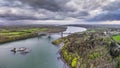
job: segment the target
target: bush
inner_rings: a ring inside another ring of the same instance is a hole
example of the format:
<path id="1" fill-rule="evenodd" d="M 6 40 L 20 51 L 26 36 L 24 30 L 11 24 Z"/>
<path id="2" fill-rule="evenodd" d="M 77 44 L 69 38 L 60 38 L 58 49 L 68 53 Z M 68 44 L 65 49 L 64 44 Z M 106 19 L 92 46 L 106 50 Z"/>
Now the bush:
<path id="1" fill-rule="evenodd" d="M 72 68 L 75 68 L 77 64 L 77 58 L 75 58 L 73 59 L 71 64 Z"/>
<path id="2" fill-rule="evenodd" d="M 96 52 L 95 52 L 89 55 L 90 60 L 91 59 L 94 59 L 100 57 L 100 53 Z"/>

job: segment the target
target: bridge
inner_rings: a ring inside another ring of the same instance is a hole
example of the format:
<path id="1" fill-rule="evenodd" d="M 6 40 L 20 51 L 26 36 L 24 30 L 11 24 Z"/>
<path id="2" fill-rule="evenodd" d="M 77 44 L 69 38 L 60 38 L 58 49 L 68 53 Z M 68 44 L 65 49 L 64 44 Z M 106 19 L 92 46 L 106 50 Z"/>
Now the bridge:
<path id="1" fill-rule="evenodd" d="M 62 38 L 64 34 L 68 34 L 69 35 L 74 33 L 63 33 L 65 32 L 53 33 L 45 32 L 41 32 L 37 34 L 39 35 L 37 36 L 41 36 L 48 35 L 49 36 L 53 34 L 60 34 L 61 36 Z"/>

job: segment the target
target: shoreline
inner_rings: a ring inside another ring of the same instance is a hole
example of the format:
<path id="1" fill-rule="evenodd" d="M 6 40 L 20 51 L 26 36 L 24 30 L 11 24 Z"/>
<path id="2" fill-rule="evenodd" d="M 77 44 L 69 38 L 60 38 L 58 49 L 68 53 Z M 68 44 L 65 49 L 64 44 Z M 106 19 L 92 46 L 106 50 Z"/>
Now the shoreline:
<path id="1" fill-rule="evenodd" d="M 119 58 L 119 56 L 116 57 L 114 59 L 112 58 L 113 57 L 113 55 L 109 55 L 109 49 L 112 45 L 111 45 L 111 42 L 112 42 L 111 38 L 104 35 L 104 31 L 107 31 L 105 30 L 106 28 L 103 29 L 95 29 L 95 28 L 97 28 L 97 27 L 95 27 L 94 28 L 92 27 L 91 29 L 89 26 L 88 30 L 84 32 L 83 32 L 83 34 L 76 33 L 63 38 L 59 38 L 59 39 L 55 40 L 52 42 L 55 45 L 59 46 L 60 43 L 62 42 L 61 40 L 64 40 L 63 44 L 64 43 L 64 46 L 62 47 L 62 49 L 60 49 L 60 55 L 61 55 L 61 59 L 64 63 L 71 67 L 70 68 L 76 68 L 77 67 L 78 68 L 79 67 L 79 68 L 82 68 L 83 67 L 83 68 L 86 68 L 86 65 L 89 65 L 89 67 L 92 67 L 92 68 L 95 67 L 96 68 L 96 67 L 103 67 L 104 68 L 106 66 L 102 65 L 103 62 L 104 64 L 108 64 L 108 66 L 107 67 L 109 67 L 112 66 L 113 68 L 117 67 L 117 65 L 119 66 L 120 59 L 118 59 Z M 81 49 L 77 49 L 82 47 L 82 48 L 85 48 L 84 52 L 86 55 L 84 56 L 83 53 L 81 52 Z M 88 36 L 88 39 L 90 39 L 90 40 L 87 41 L 87 39 L 85 41 L 83 41 L 84 39 L 87 38 L 86 36 Z M 104 59 L 104 61 L 102 61 L 100 58 L 103 57 L 106 58 L 106 59 Z M 115 53 L 113 48 L 112 49 L 110 49 L 113 53 L 116 54 L 116 52 Z M 110 30 L 112 29 L 112 30 L 116 30 L 117 31 L 116 28 L 112 28 Z M 86 46 L 86 45 L 89 45 L 89 44 L 92 45 L 93 44 L 94 46 Z M 93 63 L 91 63 L 91 61 L 99 64 L 93 64 Z M 92 43 L 92 41 L 90 41 L 91 40 L 91 38 L 93 39 L 93 42 L 95 42 L 95 43 Z M 114 62 L 112 62 L 112 59 L 115 60 L 115 65 Z M 95 60 L 99 59 L 99 61 L 96 62 Z M 75 43 L 76 41 L 79 41 L 79 42 Z M 80 40 L 81 37 L 83 40 Z M 107 56 L 104 56 L 105 53 Z M 91 36 L 91 38 L 89 38 L 89 36 Z M 104 41 L 100 41 L 100 40 L 104 40 Z M 110 59 L 110 60 L 106 60 L 106 59 Z M 103 50 L 100 50 L 100 49 L 103 49 Z M 109 29 L 108 27 L 107 29 Z M 96 35 L 95 37 L 94 35 Z M 96 40 L 98 40 L 97 42 Z M 82 42 L 84 42 L 83 44 Z M 87 43 L 88 41 L 89 43 Z M 77 44 L 78 46 L 76 46 Z M 83 47 L 82 45 L 84 45 Z M 86 47 L 84 47 L 84 46 L 86 46 Z M 88 47 L 87 49 L 86 47 Z M 96 50 L 98 51 L 96 52 Z M 78 53 L 80 53 L 80 55 Z M 86 59 L 86 58 L 88 58 L 88 59 Z M 116 42 L 113 42 L 116 43 Z M 82 64 L 79 64 L 82 63 Z M 97 36 L 97 35 L 99 35 Z M 77 39 L 79 39 L 77 40 Z M 71 42 L 73 42 L 71 43 Z M 75 45 L 73 46 L 73 45 Z M 78 47 L 78 46 L 80 46 Z M 93 48 L 91 49 L 91 48 Z M 87 53 L 87 52 L 89 52 Z M 85 57 L 87 57 L 85 58 Z M 83 60 L 83 59 L 85 59 Z M 85 60 L 87 60 L 85 61 Z M 94 29 L 94 30 L 93 29 Z M 118 29 L 119 30 L 119 29 Z M 118 34 L 119 35 L 119 34 Z M 93 36 L 93 37 L 92 36 Z M 75 40 L 75 41 L 74 41 Z M 81 42 L 81 43 L 80 43 Z M 82 43 L 82 44 L 81 44 Z M 84 44 L 85 44 L 85 45 Z M 104 45 L 104 46 L 103 46 Z M 114 46 L 115 47 L 115 46 Z M 119 54 L 119 53 L 118 53 Z M 84 61 L 84 62 L 83 61 Z M 98 63 L 99 62 L 99 63 Z"/>
<path id="2" fill-rule="evenodd" d="M 1 31 L 0 34 L 0 44 L 3 44 L 15 41 L 22 40 L 30 38 L 33 38 L 38 36 L 38 33 L 43 33 L 41 32 L 48 33 L 56 33 L 65 31 L 67 28 L 64 26 L 55 26 L 51 25 L 53 26 L 47 25 L 45 26 L 13 26 L 1 27 L 0 30 Z"/>
<path id="3" fill-rule="evenodd" d="M 109 50 L 111 46 L 111 43 L 112 41 L 110 37 L 105 35 L 104 32 L 105 31 L 110 28 L 105 29 L 107 28 L 98 29 L 97 27 L 92 28 L 88 27 L 87 29 L 88 29 L 87 31 L 80 33 L 80 32 L 69 35 L 67 37 L 63 37 L 59 39 L 53 40 L 52 44 L 56 45 L 60 44 L 62 41 L 64 44 L 64 45 L 60 51 L 61 59 L 68 67 L 73 68 L 79 67 L 80 68 L 86 68 L 87 64 L 88 66 L 93 68 L 93 67 L 97 68 L 95 67 L 101 67 L 102 65 L 102 63 L 107 64 L 108 64 L 108 68 L 110 66 L 115 67 L 115 65 L 119 64 L 119 56 L 118 56 L 113 59 L 114 56 L 113 56 L 109 54 Z M 41 32 L 55 33 L 65 31 L 66 29 L 66 27 L 61 27 L 63 26 L 59 27 L 58 26 L 52 27 L 49 26 L 45 27 L 32 27 L 26 28 L 25 26 L 25 29 L 34 28 L 38 28 L 42 29 Z M 21 38 L 21 37 L 17 39 L 20 40 L 26 39 L 38 36 L 36 32 L 38 31 L 35 31 L 35 33 L 33 29 L 33 33 L 28 33 L 26 38 L 26 36 Z M 116 30 L 116 28 L 112 28 L 109 30 L 118 31 L 119 29 Z M 112 47 L 111 51 L 114 53 L 114 49 Z M 115 64 L 114 66 L 112 60 L 115 60 Z M 11 40 L 10 42 L 14 41 L 18 41 L 16 40 Z M 104 62 L 102 61 L 103 59 L 104 61 Z M 5 43 L 7 43 L 6 41 Z M 102 67 L 104 68 L 104 66 Z M 48 29 L 45 29 L 46 28 Z"/>

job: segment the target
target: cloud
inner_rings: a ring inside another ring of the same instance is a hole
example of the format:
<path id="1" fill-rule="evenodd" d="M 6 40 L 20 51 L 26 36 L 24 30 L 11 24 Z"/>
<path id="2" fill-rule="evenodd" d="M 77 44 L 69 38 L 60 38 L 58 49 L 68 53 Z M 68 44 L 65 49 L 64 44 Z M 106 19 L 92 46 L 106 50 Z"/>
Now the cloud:
<path id="1" fill-rule="evenodd" d="M 17 8 L 9 7 L 0 7 L 0 17 L 3 18 L 11 20 L 41 20 L 54 19 L 59 19 L 57 20 L 63 19 L 63 17 L 56 13 L 43 9 L 36 10 L 24 8 L 19 8 L 15 7 Z"/>
<path id="2" fill-rule="evenodd" d="M 104 22 L 101 22 L 101 24 L 115 24 L 113 25 L 117 24 L 120 24 L 120 21 L 108 21 Z M 118 25 L 118 27 L 119 27 L 119 26 Z"/>
<path id="3" fill-rule="evenodd" d="M 62 10 L 62 7 L 61 6 L 65 4 L 63 3 L 65 3 L 70 0 L 18 0 L 25 4 L 27 4 L 35 8 L 42 8 L 52 11 L 57 11 Z M 14 1 L 16 0 L 12 0 Z"/>
<path id="4" fill-rule="evenodd" d="M 117 11 L 107 11 L 99 14 L 88 19 L 86 20 L 89 21 L 109 21 L 120 20 L 120 10 L 115 10 Z"/>
<path id="5" fill-rule="evenodd" d="M 119 10 L 120 8 L 120 1 L 118 0 L 112 0 L 112 2 L 111 2 L 107 5 L 103 7 L 103 10 L 106 11 L 107 10 L 108 11 L 112 11 Z"/>
<path id="6" fill-rule="evenodd" d="M 120 7 L 119 9 L 120 5 L 120 1 L 118 0 L 111 0 L 111 2 L 110 3 L 106 5 L 101 7 L 101 10 L 95 10 L 99 12 L 95 12 L 94 11 L 92 15 L 94 15 L 93 17 L 92 17 L 86 20 L 91 21 L 109 21 L 120 20 Z M 96 13 L 95 16 L 94 13 L 95 13 Z"/>
<path id="7" fill-rule="evenodd" d="M 71 20 L 76 21 L 107 21 L 120 20 L 120 2 L 119 0 L 0 0 L 0 19 L 4 21 L 27 21 L 25 20 L 36 21 L 34 22 L 39 21 L 39 22 L 46 21 L 51 21 L 51 20 L 56 22 L 57 21 L 67 21 Z"/>

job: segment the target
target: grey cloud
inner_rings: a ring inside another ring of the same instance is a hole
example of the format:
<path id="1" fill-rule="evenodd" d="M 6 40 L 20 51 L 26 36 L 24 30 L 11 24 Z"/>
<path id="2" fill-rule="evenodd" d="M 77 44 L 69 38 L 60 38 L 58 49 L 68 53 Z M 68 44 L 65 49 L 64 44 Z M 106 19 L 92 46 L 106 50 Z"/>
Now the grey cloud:
<path id="1" fill-rule="evenodd" d="M 58 11 L 62 10 L 62 7 L 61 6 L 68 1 L 70 0 L 18 0 L 21 1 L 23 3 L 27 4 L 35 8 L 42 8 L 47 9 L 53 11 Z"/>
<path id="2" fill-rule="evenodd" d="M 5 18 L 9 20 L 63 20 L 70 17 L 72 18 L 79 19 L 83 19 L 88 21 L 92 21 L 94 20 L 99 21 L 104 20 L 102 21 L 111 20 L 120 20 L 119 18 L 120 14 L 120 12 L 117 10 L 120 10 L 120 1 L 118 0 L 113 1 L 109 0 L 2 0 L 7 2 L 1 3 L 0 4 L 3 4 L 0 7 L 7 6 L 8 8 L 11 7 L 16 7 L 21 8 L 21 7 L 24 8 L 26 6 L 32 7 L 27 11 L 23 11 L 18 13 L 19 14 L 13 13 L 11 14 L 9 11 L 8 14 L 0 15 L 0 17 Z M 97 13 L 99 13 L 98 15 L 95 11 L 93 14 L 89 12 L 96 10 L 100 9 L 102 10 Z M 22 10 L 26 10 L 24 9 L 19 9 Z M 23 13 L 25 12 L 25 14 L 21 14 Z M 13 8 L 15 9 L 17 8 Z M 30 9 L 30 13 L 29 11 Z"/>
<path id="3" fill-rule="evenodd" d="M 119 0 L 115 0 L 117 1 L 112 2 L 105 6 L 100 7 L 102 8 L 102 13 L 99 14 L 94 16 L 93 18 L 85 19 L 88 21 L 107 21 L 120 20 L 120 1 Z"/>
<path id="4" fill-rule="evenodd" d="M 83 18 L 89 15 L 90 14 L 86 11 L 81 11 L 81 12 L 71 15 L 73 17 L 79 18 L 83 17 Z"/>
<path id="5" fill-rule="evenodd" d="M 95 17 L 88 19 L 86 20 L 89 21 L 107 21 L 120 20 L 120 13 L 112 13 L 108 12 L 110 13 L 96 15 Z"/>
<path id="6" fill-rule="evenodd" d="M 18 15 L 10 14 L 3 14 L 5 15 L 0 15 L 0 18 L 3 18 L 9 20 L 37 20 L 39 19 L 31 16 Z"/>
<path id="7" fill-rule="evenodd" d="M 57 13 L 53 12 L 52 12 L 48 10 L 44 9 L 40 9 L 36 11 L 37 10 L 32 9 L 28 8 L 30 9 L 24 8 L 19 8 L 7 7 L 3 7 L 1 8 L 0 9 L 0 18 L 6 19 L 9 20 L 63 20 L 64 18 L 64 16 L 61 16 L 59 13 L 55 12 Z"/>
<path id="8" fill-rule="evenodd" d="M 116 0 L 115 2 L 111 2 L 111 3 L 107 5 L 102 7 L 105 12 L 106 10 L 109 11 L 114 11 L 120 9 L 120 1 Z"/>
<path id="9" fill-rule="evenodd" d="M 17 1 L 11 1 L 5 0 L 1 0 L 0 3 L 0 7 L 8 6 L 9 7 L 23 7 L 24 6 L 21 2 L 16 0 Z"/>

